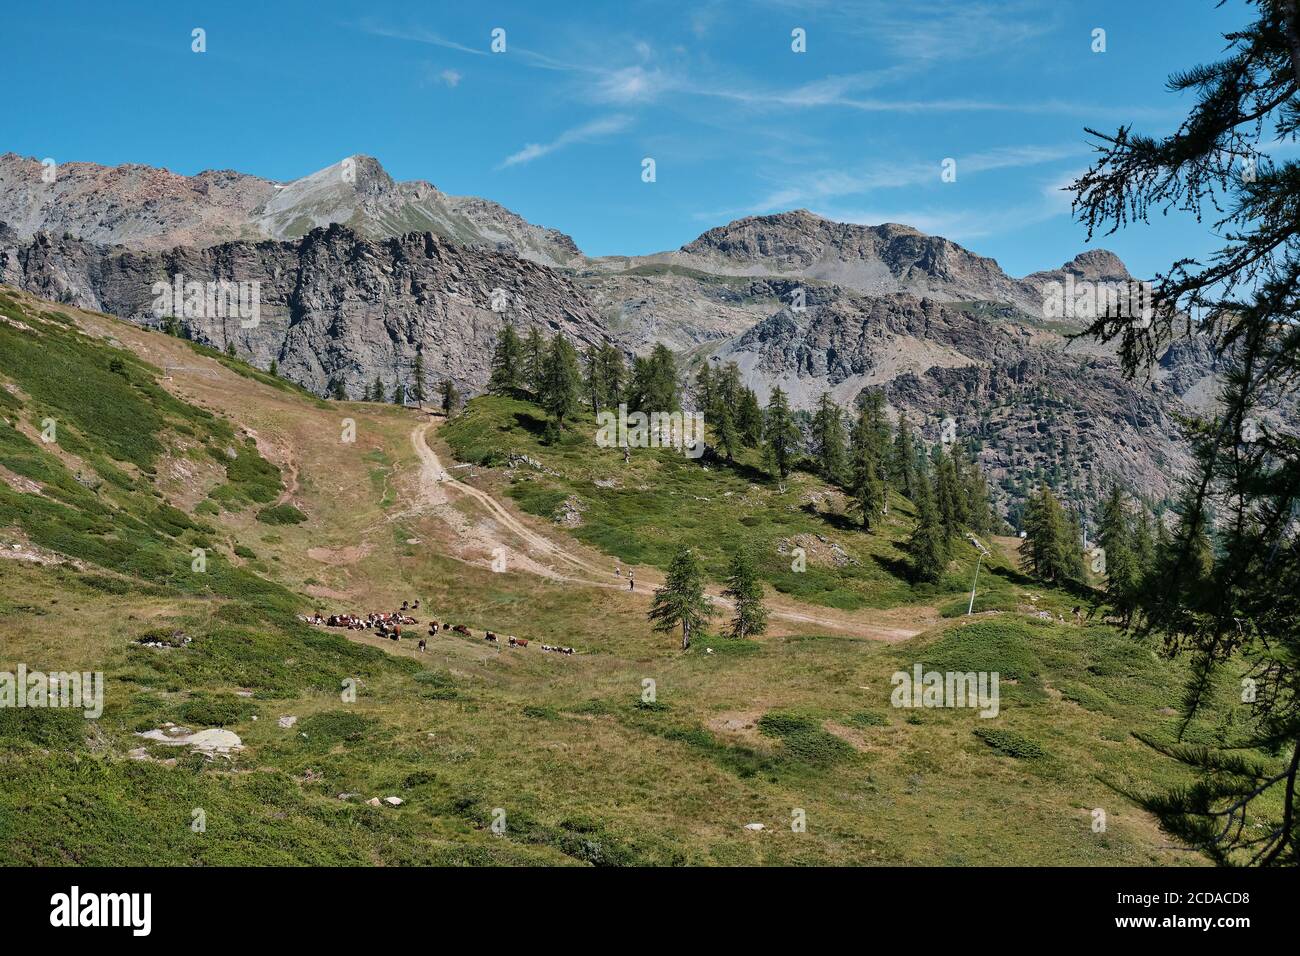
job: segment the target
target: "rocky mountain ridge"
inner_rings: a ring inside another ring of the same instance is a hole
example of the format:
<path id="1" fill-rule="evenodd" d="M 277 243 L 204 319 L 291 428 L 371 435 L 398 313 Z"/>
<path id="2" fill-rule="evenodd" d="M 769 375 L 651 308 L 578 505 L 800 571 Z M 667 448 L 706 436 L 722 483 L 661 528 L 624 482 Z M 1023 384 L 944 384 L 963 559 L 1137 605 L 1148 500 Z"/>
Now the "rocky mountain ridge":
<path id="1" fill-rule="evenodd" d="M 74 162 L 54 165 L 8 153 L 0 155 L 0 218 L 25 240 L 40 232 L 67 234 L 93 242 L 154 251 L 184 246 L 204 247 L 241 239 L 296 239 L 317 227 L 345 223 L 363 236 L 380 238 L 425 230 L 468 247 L 507 252 L 548 265 L 568 263 L 582 256 L 572 239 L 556 230 L 533 225 L 504 207 L 484 199 L 446 195 L 426 181 L 396 182 L 373 157 L 356 155 L 286 184 L 229 170 L 200 172 L 192 177 L 137 164 L 113 166 Z"/>
<path id="2" fill-rule="evenodd" d="M 19 161 L 0 156 L 0 218 L 17 215 L 16 226 L 0 229 L 0 280 L 43 296 L 154 324 L 152 284 L 175 279 L 256 281 L 263 299 L 257 328 L 229 316 L 185 317 L 184 332 L 266 368 L 273 359 L 282 374 L 321 394 L 336 380 L 353 396 L 366 395 L 377 377 L 390 395 L 421 353 L 430 383 L 446 377 L 471 394 L 486 385 L 493 340 L 504 322 L 562 332 L 580 346 L 608 337 L 632 356 L 665 342 L 687 369 L 701 362 L 736 362 L 761 398 L 780 384 L 796 408 L 809 409 L 824 390 L 848 406 L 867 388 L 883 389 L 895 416 L 906 415 L 933 441 L 949 416 L 1011 502 L 1036 480 L 1072 481 L 1066 496 L 1087 504 L 1116 479 L 1156 502 L 1168 497 L 1187 460 L 1176 423 L 1181 410 L 1212 407 L 1218 380 L 1209 353 L 1192 343 L 1175 343 L 1150 383 L 1125 382 L 1111 349 L 1086 340 L 1066 341 L 1069 323 L 1045 321 L 1044 286 L 1055 281 L 1130 282 L 1124 263 L 1106 250 L 1090 250 L 1056 268 L 1015 279 L 986 257 L 907 226 L 833 223 L 804 210 L 750 217 L 708 231 L 675 251 L 636 257 L 585 258 L 566 235 L 537 227 L 489 201 L 445 196 L 427 183 L 395 183 L 375 160 L 358 156 L 286 185 L 223 171 L 184 177 L 145 167 L 62 166 L 50 196 L 31 184 L 40 164 L 25 160 L 18 189 L 11 188 Z M 506 296 L 494 311 L 493 289 Z"/>

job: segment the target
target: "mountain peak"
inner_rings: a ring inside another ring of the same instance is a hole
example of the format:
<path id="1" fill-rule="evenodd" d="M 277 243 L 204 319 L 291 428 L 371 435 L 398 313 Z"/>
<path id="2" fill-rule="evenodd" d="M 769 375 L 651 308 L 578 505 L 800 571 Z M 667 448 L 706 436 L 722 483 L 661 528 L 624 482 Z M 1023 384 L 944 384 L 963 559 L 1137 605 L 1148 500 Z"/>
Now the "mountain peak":
<path id="1" fill-rule="evenodd" d="M 1130 273 L 1120 258 L 1111 251 L 1103 249 L 1093 249 L 1082 252 L 1061 267 L 1063 271 L 1072 273 L 1079 277 L 1091 280 L 1121 280 L 1130 278 Z"/>

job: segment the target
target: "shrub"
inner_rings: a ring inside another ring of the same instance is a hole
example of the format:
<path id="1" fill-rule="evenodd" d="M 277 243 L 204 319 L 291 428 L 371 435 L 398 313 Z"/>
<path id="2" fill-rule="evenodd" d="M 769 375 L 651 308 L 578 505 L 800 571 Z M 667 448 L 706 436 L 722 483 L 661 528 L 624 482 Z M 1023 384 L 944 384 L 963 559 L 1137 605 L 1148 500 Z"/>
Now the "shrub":
<path id="1" fill-rule="evenodd" d="M 1038 759 L 1046 756 L 1046 752 L 1036 743 L 1012 731 L 996 729 L 978 728 L 972 732 L 998 753 L 1018 759 Z"/>
<path id="2" fill-rule="evenodd" d="M 186 723 L 200 724 L 211 726 L 228 726 L 246 719 L 257 713 L 257 707 L 247 700 L 229 692 L 211 695 L 203 694 L 196 695 L 182 704 L 177 711 L 181 719 Z"/>
<path id="3" fill-rule="evenodd" d="M 287 504 L 282 504 L 263 509 L 257 513 L 257 520 L 267 524 L 276 525 L 298 524 L 307 521 L 307 516 L 294 506 Z"/>
<path id="4" fill-rule="evenodd" d="M 887 726 L 889 722 L 885 716 L 876 712 L 868 711 L 863 711 L 851 715 L 846 718 L 846 723 L 859 728 L 866 728 L 880 726 Z"/>
<path id="5" fill-rule="evenodd" d="M 819 721 L 803 715 L 785 712 L 770 712 L 762 716 L 758 722 L 759 733 L 781 739 L 790 758 L 802 763 L 818 767 L 829 766 L 852 754 L 852 747 L 840 738 L 823 730 Z"/>
<path id="6" fill-rule="evenodd" d="M 352 743 L 361 740 L 371 728 L 374 722 L 358 714 L 342 711 L 327 711 L 310 716 L 299 723 L 299 730 L 306 735 L 308 742 L 313 746 L 327 749 L 337 743 Z"/>
<path id="7" fill-rule="evenodd" d="M 927 670 L 963 672 L 998 672 L 1002 680 L 1024 680 L 1041 673 L 1041 663 L 1032 650 L 1032 641 L 1026 626 L 1018 620 L 984 620 L 949 630 L 942 638 L 921 652 L 921 659 Z"/>

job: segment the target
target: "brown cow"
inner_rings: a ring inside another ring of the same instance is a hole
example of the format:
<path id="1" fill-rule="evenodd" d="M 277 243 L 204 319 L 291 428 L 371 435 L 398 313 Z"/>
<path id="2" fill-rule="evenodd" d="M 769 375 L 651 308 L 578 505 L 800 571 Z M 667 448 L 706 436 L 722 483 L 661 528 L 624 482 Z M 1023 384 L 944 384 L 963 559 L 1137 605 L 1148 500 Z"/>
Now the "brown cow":
<path id="1" fill-rule="evenodd" d="M 487 631 L 485 634 L 485 640 L 495 643 L 498 641 L 497 636 L 494 632 Z"/>
<path id="2" fill-rule="evenodd" d="M 467 636 L 471 636 L 469 628 L 464 625 L 458 624 L 452 628 L 454 632 Z"/>
<path id="3" fill-rule="evenodd" d="M 527 639 L 522 639 L 511 636 L 507 639 L 510 646 L 527 647 L 529 643 Z"/>

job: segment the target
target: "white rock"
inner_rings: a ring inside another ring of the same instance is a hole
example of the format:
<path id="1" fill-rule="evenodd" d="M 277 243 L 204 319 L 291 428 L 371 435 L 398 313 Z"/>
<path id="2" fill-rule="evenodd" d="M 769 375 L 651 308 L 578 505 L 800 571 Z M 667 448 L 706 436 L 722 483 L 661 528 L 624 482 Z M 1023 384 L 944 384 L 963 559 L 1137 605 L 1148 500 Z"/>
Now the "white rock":
<path id="1" fill-rule="evenodd" d="M 744 828 L 751 831 L 761 831 L 765 829 L 764 824 L 755 822 L 756 823 L 750 823 L 745 825 Z"/>
<path id="2" fill-rule="evenodd" d="M 384 799 L 384 802 L 394 807 L 399 806 L 404 802 L 402 799 L 395 796 L 390 796 Z"/>
<path id="3" fill-rule="evenodd" d="M 298 720 L 298 716 L 289 715 L 285 715 L 278 718 L 278 726 L 282 728 L 290 728 L 295 725 Z"/>
<path id="4" fill-rule="evenodd" d="M 136 734 L 146 739 L 169 745 L 186 745 L 208 754 L 227 753 L 244 749 L 240 737 L 231 731 L 218 728 L 214 728 L 191 733 L 182 728 L 173 727 L 166 730 L 162 729 Z"/>
<path id="5" fill-rule="evenodd" d="M 378 797 L 373 797 L 367 801 L 367 805 L 374 807 L 381 807 L 381 802 Z"/>

